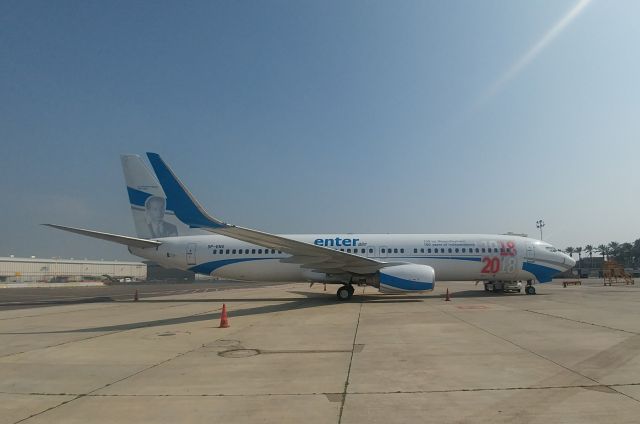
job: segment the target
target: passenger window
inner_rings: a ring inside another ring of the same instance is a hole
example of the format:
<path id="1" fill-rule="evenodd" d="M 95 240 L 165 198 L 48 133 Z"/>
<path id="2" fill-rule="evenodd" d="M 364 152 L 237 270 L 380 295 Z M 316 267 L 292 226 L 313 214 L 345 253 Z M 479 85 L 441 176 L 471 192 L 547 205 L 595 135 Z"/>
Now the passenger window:
<path id="1" fill-rule="evenodd" d="M 455 248 L 455 253 L 459 253 L 459 248 Z"/>
<path id="2" fill-rule="evenodd" d="M 347 250 L 347 253 L 351 253 L 351 249 L 349 247 Z"/>
<path id="3" fill-rule="evenodd" d="M 254 254 L 256 254 L 256 249 L 252 249 L 251 253 Z"/>
<path id="4" fill-rule="evenodd" d="M 431 248 L 428 248 L 427 251 L 429 253 L 431 253 Z"/>
<path id="5" fill-rule="evenodd" d="M 249 249 L 245 249 L 245 254 L 249 254 Z"/>
<path id="6" fill-rule="evenodd" d="M 494 248 L 494 253 L 498 253 L 498 248 Z"/>
<path id="7" fill-rule="evenodd" d="M 276 252 L 275 249 L 272 249 L 271 252 L 273 254 L 277 253 Z"/>
<path id="8" fill-rule="evenodd" d="M 448 248 L 448 253 L 452 253 L 452 249 L 450 248 Z"/>
<path id="9" fill-rule="evenodd" d="M 236 254 L 236 249 L 233 249 L 232 252 L 234 254 Z"/>
<path id="10" fill-rule="evenodd" d="M 466 249 L 464 248 L 462 248 L 462 253 L 466 253 Z"/>
<path id="11" fill-rule="evenodd" d="M 366 253 L 366 249 L 362 248 L 361 250 L 361 254 L 362 252 L 363 254 Z"/>
<path id="12" fill-rule="evenodd" d="M 400 253 L 404 253 L 404 249 L 402 247 L 400 250 Z"/>
<path id="13" fill-rule="evenodd" d="M 478 253 L 480 252 L 479 248 L 475 248 L 475 252 Z"/>
<path id="14" fill-rule="evenodd" d="M 344 252 L 344 248 L 341 248 L 340 251 Z"/>
<path id="15" fill-rule="evenodd" d="M 371 247 L 369 250 L 369 253 L 373 253 L 373 249 Z"/>
<path id="16" fill-rule="evenodd" d="M 416 253 L 418 253 L 418 249 L 416 248 L 414 248 L 413 251 L 414 255 Z"/>
<path id="17" fill-rule="evenodd" d="M 282 254 L 282 251 L 278 250 L 278 254 Z"/>
<path id="18" fill-rule="evenodd" d="M 226 249 L 226 254 L 229 254 L 230 252 L 230 250 L 228 249 Z"/>
<path id="19" fill-rule="evenodd" d="M 258 254 L 262 254 L 262 249 L 258 249 Z"/>
<path id="20" fill-rule="evenodd" d="M 485 248 L 482 248 L 482 253 L 485 253 Z"/>
<path id="21" fill-rule="evenodd" d="M 213 249 L 212 254 L 216 254 L 217 252 L 217 250 L 215 249 Z"/>
<path id="22" fill-rule="evenodd" d="M 420 251 L 421 253 L 425 253 L 425 249 L 423 248 L 421 248 Z"/>
<path id="23" fill-rule="evenodd" d="M 396 253 L 398 253 L 398 249 L 396 248 L 394 248 L 394 253 L 398 254 Z"/>

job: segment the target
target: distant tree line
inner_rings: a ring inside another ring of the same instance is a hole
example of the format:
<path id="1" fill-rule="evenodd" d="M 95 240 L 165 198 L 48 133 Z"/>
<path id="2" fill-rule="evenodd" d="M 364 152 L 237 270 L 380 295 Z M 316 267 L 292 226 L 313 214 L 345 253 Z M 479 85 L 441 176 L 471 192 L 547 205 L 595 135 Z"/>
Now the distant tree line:
<path id="1" fill-rule="evenodd" d="M 625 243 L 611 242 L 607 245 L 601 244 L 597 246 L 589 245 L 582 247 L 568 247 L 563 251 L 572 257 L 575 253 L 578 256 L 579 266 L 585 266 L 583 259 L 583 255 L 588 256 L 589 260 L 586 264 L 589 268 L 593 268 L 593 257 L 594 253 L 600 255 L 605 261 L 609 260 L 613 260 L 627 268 L 634 268 L 640 265 L 640 238 L 631 243 Z"/>

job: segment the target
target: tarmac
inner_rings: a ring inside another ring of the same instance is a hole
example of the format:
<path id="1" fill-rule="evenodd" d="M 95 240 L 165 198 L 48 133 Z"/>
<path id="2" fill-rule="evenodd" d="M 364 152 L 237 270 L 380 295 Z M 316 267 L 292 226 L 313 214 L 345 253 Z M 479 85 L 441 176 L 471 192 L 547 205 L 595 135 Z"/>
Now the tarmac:
<path id="1" fill-rule="evenodd" d="M 422 295 L 383 295 L 371 288 L 358 288 L 351 302 L 337 302 L 334 286 L 296 284 L 175 294 L 124 301 L 81 303 L 2 310 L 0 316 L 0 423 L 302 423 L 638 423 L 640 415 L 640 286 L 603 287 L 601 280 L 583 281 L 583 285 L 563 288 L 559 282 L 537 286 L 538 295 L 484 293 L 481 286 L 466 282 L 440 283 L 433 293 Z M 227 304 L 231 328 L 218 328 L 222 303 Z M 443 298 L 447 286 L 453 297 L 449 303 Z"/>

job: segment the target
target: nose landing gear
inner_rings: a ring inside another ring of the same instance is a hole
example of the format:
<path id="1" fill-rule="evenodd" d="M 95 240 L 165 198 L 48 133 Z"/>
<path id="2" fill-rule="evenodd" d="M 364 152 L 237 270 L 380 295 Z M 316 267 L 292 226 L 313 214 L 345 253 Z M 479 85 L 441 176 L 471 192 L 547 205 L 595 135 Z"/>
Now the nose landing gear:
<path id="1" fill-rule="evenodd" d="M 525 293 L 528 295 L 535 295 L 536 293 L 535 287 L 533 287 L 532 282 L 533 284 L 532 280 L 527 280 L 527 284 L 525 288 Z"/>
<path id="2" fill-rule="evenodd" d="M 337 293 L 336 293 L 338 300 L 343 301 L 350 300 L 353 295 L 355 290 L 351 284 L 345 284 L 337 290 Z"/>

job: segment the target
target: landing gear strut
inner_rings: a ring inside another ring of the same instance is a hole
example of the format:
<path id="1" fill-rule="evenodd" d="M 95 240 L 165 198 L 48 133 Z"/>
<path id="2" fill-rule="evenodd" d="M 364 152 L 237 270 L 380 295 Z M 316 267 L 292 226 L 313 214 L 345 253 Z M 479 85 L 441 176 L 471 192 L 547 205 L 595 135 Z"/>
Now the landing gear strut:
<path id="1" fill-rule="evenodd" d="M 339 288 L 337 292 L 337 296 L 338 300 L 343 301 L 349 300 L 352 297 L 355 290 L 351 284 L 346 284 Z"/>
<path id="2" fill-rule="evenodd" d="M 536 293 L 536 291 L 532 284 L 533 283 L 532 280 L 527 280 L 527 284 L 525 288 L 525 293 L 528 295 L 535 295 Z"/>

